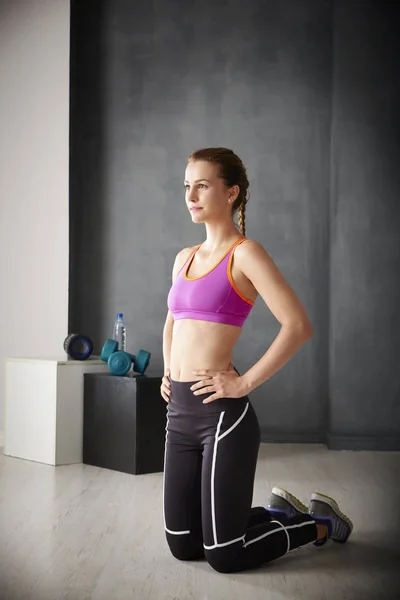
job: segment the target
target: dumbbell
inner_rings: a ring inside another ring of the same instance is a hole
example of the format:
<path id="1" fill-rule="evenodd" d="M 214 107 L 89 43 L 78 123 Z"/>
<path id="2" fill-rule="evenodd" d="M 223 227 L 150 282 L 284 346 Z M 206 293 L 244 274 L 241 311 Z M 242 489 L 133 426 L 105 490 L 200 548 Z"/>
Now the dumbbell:
<path id="1" fill-rule="evenodd" d="M 130 355 L 132 359 L 133 365 L 133 371 L 143 374 L 146 370 L 149 364 L 151 356 L 151 353 L 142 349 L 140 349 L 136 355 Z"/>
<path id="2" fill-rule="evenodd" d="M 107 362 L 111 372 L 116 375 L 123 375 L 127 374 L 133 363 L 133 370 L 139 373 L 143 374 L 147 368 L 151 357 L 151 353 L 141 349 L 136 356 L 129 353 L 121 351 L 118 351 L 118 342 L 112 339 L 108 339 L 103 346 L 100 358 L 105 362 Z"/>

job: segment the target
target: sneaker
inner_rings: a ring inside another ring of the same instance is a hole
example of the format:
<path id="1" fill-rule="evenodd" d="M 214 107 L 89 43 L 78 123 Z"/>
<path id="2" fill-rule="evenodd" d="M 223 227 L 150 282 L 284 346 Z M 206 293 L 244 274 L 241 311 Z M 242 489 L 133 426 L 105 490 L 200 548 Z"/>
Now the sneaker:
<path id="1" fill-rule="evenodd" d="M 292 518 L 300 514 L 308 514 L 308 509 L 302 502 L 289 492 L 279 487 L 273 487 L 267 508 L 269 512 L 275 515 L 279 518 L 279 516 L 283 516 L 287 518 Z"/>
<path id="2" fill-rule="evenodd" d="M 319 546 L 324 544 L 329 538 L 336 542 L 345 543 L 348 539 L 353 529 L 353 525 L 351 521 L 345 514 L 341 512 L 336 501 L 328 496 L 317 492 L 311 494 L 308 511 L 311 517 L 315 520 L 317 524 L 326 525 L 328 529 L 327 537 L 313 543 Z"/>

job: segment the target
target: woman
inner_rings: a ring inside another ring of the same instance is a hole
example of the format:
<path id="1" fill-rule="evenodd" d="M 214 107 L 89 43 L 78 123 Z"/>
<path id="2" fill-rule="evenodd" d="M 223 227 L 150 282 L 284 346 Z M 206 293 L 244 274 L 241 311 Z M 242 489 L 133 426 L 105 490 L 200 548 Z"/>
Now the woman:
<path id="1" fill-rule="evenodd" d="M 234 572 L 255 567 L 284 555 L 290 550 L 311 543 L 322 545 L 330 538 L 344 543 L 353 529 L 350 520 L 341 513 L 335 501 L 321 494 L 312 494 L 308 508 L 285 490 L 273 488 L 268 507 L 251 508 L 255 472 L 260 439 L 259 423 L 247 395 L 276 373 L 311 336 L 311 324 L 300 302 L 260 243 L 245 238 L 245 213 L 248 185 L 246 171 L 240 159 L 230 149 L 210 148 L 197 151 L 190 156 L 185 175 L 186 204 L 194 223 L 205 223 L 207 239 L 199 246 L 184 249 L 177 254 L 173 268 L 173 283 L 168 296 L 168 313 L 163 332 L 164 375 L 160 392 L 168 404 L 164 480 L 164 519 L 166 536 L 172 555 L 181 560 L 206 558 L 210 565 L 219 572 Z M 241 376 L 232 365 L 232 352 L 258 293 L 283 327 L 263 358 Z M 237 211 L 240 234 L 232 219 Z"/>

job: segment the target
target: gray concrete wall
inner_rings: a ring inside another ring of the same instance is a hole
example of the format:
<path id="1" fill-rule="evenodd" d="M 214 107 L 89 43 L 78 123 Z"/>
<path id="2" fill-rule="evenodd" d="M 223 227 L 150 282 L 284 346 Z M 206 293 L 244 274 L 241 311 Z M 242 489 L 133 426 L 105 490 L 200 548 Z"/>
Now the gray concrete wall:
<path id="1" fill-rule="evenodd" d="M 260 422 L 264 441 L 325 441 L 326 434 L 358 436 L 374 426 L 373 413 L 365 416 L 360 428 L 355 430 L 353 408 L 341 422 L 342 404 L 358 403 L 358 412 L 363 408 L 362 387 L 348 387 L 343 401 L 335 390 L 352 376 L 334 369 L 344 336 L 340 329 L 352 317 L 350 312 L 341 323 L 341 303 L 346 305 L 354 292 L 344 288 L 341 278 L 353 282 L 346 269 L 359 245 L 347 242 L 343 255 L 335 251 L 335 227 L 330 218 L 344 194 L 351 193 L 360 207 L 365 204 L 364 157 L 352 149 L 352 162 L 358 167 L 350 190 L 346 177 L 339 188 L 331 169 L 349 169 L 339 155 L 342 144 L 350 152 L 346 131 L 340 132 L 341 99 L 347 88 L 344 77 L 347 32 L 363 7 L 356 4 L 352 12 L 334 8 L 332 0 L 243 1 L 239 0 L 188 2 L 177 0 L 140 1 L 106 0 L 99 2 L 72 2 L 71 71 L 71 192 L 70 331 L 85 331 L 93 337 L 98 350 L 111 332 L 116 311 L 125 312 L 128 329 L 128 348 L 132 353 L 143 347 L 153 352 L 149 374 L 162 372 L 162 330 L 174 256 L 183 247 L 203 240 L 204 228 L 192 224 L 185 207 L 182 181 L 187 156 L 192 150 L 205 145 L 224 145 L 233 148 L 247 164 L 251 183 L 251 196 L 247 212 L 247 235 L 265 246 L 307 309 L 314 326 L 314 336 L 282 370 L 251 394 Z M 235 351 L 236 367 L 243 373 L 268 349 L 280 326 L 259 298 Z M 385 289 L 377 271 L 372 272 L 363 252 L 358 257 L 366 277 L 376 277 L 378 289 Z M 396 83 L 390 76 L 382 98 L 375 89 L 374 106 L 378 111 Z M 394 408 L 389 404 L 377 435 L 393 426 Z M 382 206 L 372 199 L 377 188 L 369 188 L 369 206 L 390 214 L 390 199 Z M 375 372 L 372 406 L 381 403 L 378 368 Z M 365 41 L 374 24 L 371 14 L 360 23 Z M 370 223 L 377 244 L 386 243 L 384 220 L 379 235 Z M 357 225 L 344 209 L 343 228 Z M 373 337 L 385 345 L 379 325 L 374 326 Z M 371 156 L 369 168 L 379 173 L 382 165 Z M 358 61 L 369 61 L 363 47 L 360 41 Z M 373 89 L 376 83 L 365 72 L 364 85 Z M 395 258 L 387 285 L 397 286 L 393 281 Z M 357 312 L 361 303 L 353 302 L 351 310 Z M 349 443 L 336 436 L 331 443 Z M 345 344 L 358 345 L 357 336 Z M 374 295 L 368 310 L 379 300 Z M 330 314 L 332 341 L 329 345 Z M 330 390 L 329 368 L 333 369 Z"/>
<path id="2" fill-rule="evenodd" d="M 400 25 L 400 4 L 395 2 L 337 2 L 335 6 L 334 27 L 334 54 L 332 124 L 330 302 L 330 381 L 329 442 L 333 447 L 400 448 L 400 377 L 399 373 L 400 335 L 400 145 L 399 111 L 400 103 L 398 32 Z"/>

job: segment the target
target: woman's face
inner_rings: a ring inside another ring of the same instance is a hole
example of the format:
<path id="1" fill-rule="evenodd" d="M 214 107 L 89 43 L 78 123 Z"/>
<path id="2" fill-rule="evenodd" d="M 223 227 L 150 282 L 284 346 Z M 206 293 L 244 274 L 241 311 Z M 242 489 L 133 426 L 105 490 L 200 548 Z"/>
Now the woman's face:
<path id="1" fill-rule="evenodd" d="M 219 175 L 219 166 L 205 161 L 196 161 L 188 163 L 185 173 L 185 197 L 186 203 L 192 217 L 192 221 L 196 223 L 201 223 L 214 220 L 226 216 L 227 211 L 229 211 L 235 197 L 234 192 L 234 188 L 227 188 L 224 181 Z"/>

